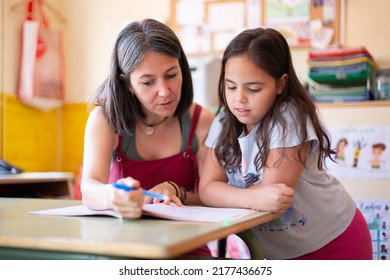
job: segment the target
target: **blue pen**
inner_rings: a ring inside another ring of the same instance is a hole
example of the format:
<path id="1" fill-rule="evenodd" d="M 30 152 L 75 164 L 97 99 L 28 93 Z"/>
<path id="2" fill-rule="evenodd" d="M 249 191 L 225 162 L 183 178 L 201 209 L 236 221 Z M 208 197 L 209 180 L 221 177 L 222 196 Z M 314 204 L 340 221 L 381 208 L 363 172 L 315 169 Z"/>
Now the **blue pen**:
<path id="1" fill-rule="evenodd" d="M 168 196 L 157 193 L 151 192 L 152 191 L 143 190 L 143 194 L 147 196 L 149 196 L 157 199 L 164 200 L 168 199 Z M 112 184 L 115 188 L 123 190 L 127 192 L 130 191 L 135 190 L 136 188 L 129 186 L 117 183 L 112 183 Z"/>

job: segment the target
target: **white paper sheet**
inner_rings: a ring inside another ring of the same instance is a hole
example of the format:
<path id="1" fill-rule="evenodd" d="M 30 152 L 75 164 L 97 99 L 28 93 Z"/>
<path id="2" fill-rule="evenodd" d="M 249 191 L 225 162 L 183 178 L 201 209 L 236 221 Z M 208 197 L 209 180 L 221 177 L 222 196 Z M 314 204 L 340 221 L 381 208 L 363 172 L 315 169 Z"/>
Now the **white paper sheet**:
<path id="1" fill-rule="evenodd" d="M 248 209 L 232 208 L 219 208 L 199 206 L 189 206 L 183 205 L 182 207 L 176 206 L 173 202 L 169 205 L 162 203 L 156 204 L 145 204 L 143 208 L 144 210 L 144 214 L 162 218 L 183 221 L 212 222 L 228 222 L 253 213 L 258 211 Z M 30 212 L 30 214 L 39 215 L 66 216 L 82 216 L 105 215 L 120 218 L 119 214 L 112 210 L 92 210 L 83 205 L 74 206 L 35 211 Z"/>

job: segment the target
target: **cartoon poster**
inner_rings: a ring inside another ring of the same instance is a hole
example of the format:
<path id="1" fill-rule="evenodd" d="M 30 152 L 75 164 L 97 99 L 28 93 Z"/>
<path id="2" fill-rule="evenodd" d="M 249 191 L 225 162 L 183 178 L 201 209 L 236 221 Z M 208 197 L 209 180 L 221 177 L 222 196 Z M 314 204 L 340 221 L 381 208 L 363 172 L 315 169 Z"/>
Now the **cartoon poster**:
<path id="1" fill-rule="evenodd" d="M 330 172 L 340 179 L 345 178 L 371 178 L 375 179 L 384 178 L 390 178 L 390 126 L 341 126 L 339 127 L 329 127 L 328 130 L 330 134 L 332 143 L 332 147 L 337 153 L 332 157 L 336 162 L 327 159 L 325 163 Z"/>
<path id="2" fill-rule="evenodd" d="M 355 203 L 362 213 L 368 225 L 370 230 L 372 243 L 373 247 L 373 258 L 379 260 L 390 260 L 390 200 L 373 200 L 355 199 Z"/>

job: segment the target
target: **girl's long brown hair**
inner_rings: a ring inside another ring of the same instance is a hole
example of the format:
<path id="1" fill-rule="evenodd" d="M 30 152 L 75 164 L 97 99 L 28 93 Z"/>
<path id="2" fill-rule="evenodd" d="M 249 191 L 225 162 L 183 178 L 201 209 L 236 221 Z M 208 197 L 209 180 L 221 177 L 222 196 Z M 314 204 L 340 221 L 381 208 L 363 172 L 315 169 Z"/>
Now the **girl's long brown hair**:
<path id="1" fill-rule="evenodd" d="M 323 170 L 324 166 L 324 159 L 331 156 L 334 152 L 331 148 L 331 143 L 330 138 L 320 120 L 318 114 L 316 106 L 299 80 L 294 70 L 290 50 L 287 42 L 283 36 L 278 31 L 271 29 L 256 28 L 246 30 L 242 32 L 231 41 L 223 54 L 221 72 L 219 80 L 218 91 L 220 105 L 218 112 L 225 109 L 226 113 L 222 120 L 223 128 L 218 140 L 215 150 L 216 156 L 220 163 L 227 169 L 235 171 L 239 168 L 241 161 L 241 154 L 238 139 L 244 128 L 244 124 L 240 123 L 236 117 L 229 110 L 226 102 L 225 93 L 225 67 L 228 59 L 238 55 L 247 54 L 252 61 L 258 67 L 264 70 L 277 81 L 281 78 L 283 74 L 287 74 L 288 78 L 286 86 L 282 94 L 277 96 L 276 100 L 272 107 L 266 115 L 261 121 L 255 135 L 256 142 L 259 147 L 259 152 L 255 159 L 255 164 L 258 171 L 264 167 L 268 157 L 270 142 L 270 133 L 278 124 L 282 129 L 282 136 L 284 141 L 288 137 L 286 127 L 287 121 L 284 117 L 283 110 L 286 106 L 295 108 L 297 117 L 294 121 L 301 142 L 299 156 L 300 161 L 304 164 L 302 154 L 303 145 L 307 140 L 307 133 L 306 126 L 308 117 L 312 122 L 320 144 L 318 148 L 320 154 L 317 164 L 319 170 Z"/>

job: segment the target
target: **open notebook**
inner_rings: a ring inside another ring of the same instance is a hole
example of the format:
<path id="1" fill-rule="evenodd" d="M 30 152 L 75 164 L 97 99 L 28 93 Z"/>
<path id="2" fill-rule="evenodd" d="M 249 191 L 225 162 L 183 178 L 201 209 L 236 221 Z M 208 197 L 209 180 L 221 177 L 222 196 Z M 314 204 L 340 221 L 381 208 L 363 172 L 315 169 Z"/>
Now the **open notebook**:
<path id="1" fill-rule="evenodd" d="M 183 205 L 181 208 L 172 203 L 168 205 L 162 203 L 156 204 L 145 204 L 143 207 L 143 213 L 147 215 L 167 219 L 183 221 L 212 222 L 216 222 L 231 221 L 256 212 L 255 210 L 236 208 L 220 208 L 200 206 L 189 206 Z M 50 209 L 30 212 L 30 214 L 40 215 L 69 216 L 84 216 L 103 215 L 121 218 L 119 214 L 112 210 L 92 210 L 83 205 L 82 205 Z"/>

